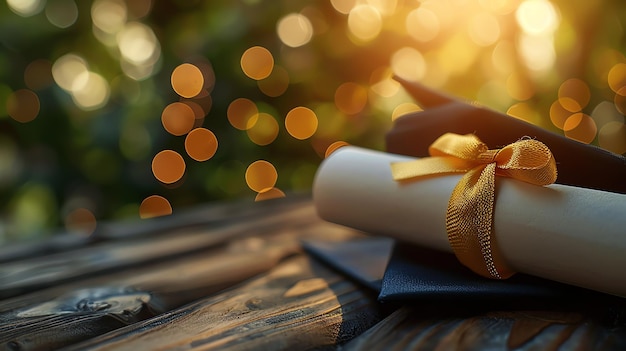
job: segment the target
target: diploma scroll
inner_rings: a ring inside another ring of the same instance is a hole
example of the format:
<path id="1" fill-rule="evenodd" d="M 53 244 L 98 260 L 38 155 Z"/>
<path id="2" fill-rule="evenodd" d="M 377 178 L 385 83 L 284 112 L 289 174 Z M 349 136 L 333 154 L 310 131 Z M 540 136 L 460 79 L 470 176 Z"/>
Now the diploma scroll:
<path id="1" fill-rule="evenodd" d="M 496 196 L 493 227 L 496 245 L 509 265 L 517 271 L 569 284 L 626 297 L 626 195 L 556 184 L 545 187 L 533 185 L 505 177 L 498 177 L 496 184 Z M 320 218 L 374 234 L 384 235 L 431 248 L 451 252 L 446 231 L 446 211 L 450 195 L 462 175 L 439 175 L 401 184 L 392 179 L 390 167 L 391 162 L 409 161 L 415 158 L 344 146 L 335 152 L 324 161 L 318 170 L 313 188 L 313 196 Z"/>

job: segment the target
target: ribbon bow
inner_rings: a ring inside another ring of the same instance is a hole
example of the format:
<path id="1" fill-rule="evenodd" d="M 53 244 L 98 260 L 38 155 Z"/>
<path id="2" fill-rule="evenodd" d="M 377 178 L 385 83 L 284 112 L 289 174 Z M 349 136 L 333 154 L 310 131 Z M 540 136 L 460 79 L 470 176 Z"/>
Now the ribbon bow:
<path id="1" fill-rule="evenodd" d="M 490 150 L 479 138 L 472 134 L 464 135 L 446 133 L 437 139 L 429 148 L 430 157 L 404 162 L 391 163 L 392 178 L 397 181 L 412 180 L 420 177 L 456 173 L 465 173 L 452 192 L 448 205 L 446 217 L 446 228 L 450 244 L 459 261 L 476 273 L 489 278 L 502 279 L 510 277 L 516 272 L 509 267 L 497 249 L 495 238 L 492 233 L 495 196 L 495 175 L 509 177 L 540 186 L 549 185 L 556 181 L 557 171 L 554 157 L 546 145 L 538 141 L 530 139 L 523 139 L 499 149 Z"/>

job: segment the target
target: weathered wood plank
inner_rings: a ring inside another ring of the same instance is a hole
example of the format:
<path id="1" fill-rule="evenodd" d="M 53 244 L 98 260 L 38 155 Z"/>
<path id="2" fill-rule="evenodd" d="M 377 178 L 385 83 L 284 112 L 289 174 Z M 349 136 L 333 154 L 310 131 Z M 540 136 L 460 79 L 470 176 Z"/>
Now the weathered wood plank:
<path id="1" fill-rule="evenodd" d="M 160 350 L 169 349 L 228 350 L 251 349 L 309 349 L 333 346 L 348 340 L 364 331 L 380 319 L 380 312 L 375 298 L 353 283 L 306 257 L 301 256 L 286 261 L 268 273 L 238 287 L 149 319 L 114 331 L 68 348 L 70 350 L 132 350 L 143 349 Z"/>
<path id="2" fill-rule="evenodd" d="M 403 307 L 346 345 L 342 350 L 351 351 L 380 349 L 389 350 L 543 350 L 549 351 L 588 350 L 626 350 L 626 323 L 622 322 L 617 323 L 599 320 L 588 316 L 581 312 L 537 311 L 523 311 L 489 312 L 470 314 L 467 306 L 458 306 L 457 313 L 451 315 L 449 307 L 442 307 L 439 316 L 432 306 L 422 309 L 415 307 Z"/>
<path id="3" fill-rule="evenodd" d="M 271 268 L 284 258 L 301 251 L 300 240 L 315 238 L 331 241 L 342 241 L 361 235 L 351 230 L 321 221 L 316 221 L 309 225 L 302 225 L 295 229 L 287 227 L 264 236 L 253 236 L 232 241 L 225 245 L 187 256 L 174 258 L 166 262 L 155 263 L 64 284 L 6 300 L 0 301 L 0 348 L 28 350 L 38 350 L 56 348 L 87 339 L 172 309 L 233 285 Z"/>
<path id="4" fill-rule="evenodd" d="M 97 274 L 110 273 L 116 270 L 162 260 L 200 251 L 223 243 L 233 239 L 253 235 L 260 235 L 290 228 L 301 228 L 319 221 L 311 204 L 307 203 L 300 206 L 294 206 L 284 209 L 278 214 L 266 214 L 222 226 L 177 230 L 164 235 L 132 240 L 123 240 L 101 243 L 79 249 L 5 263 L 0 266 L 0 298 L 5 298 Z"/>
<path id="5" fill-rule="evenodd" d="M 61 232 L 47 238 L 38 240 L 34 242 L 20 242 L 0 246 L 0 264 L 26 258 L 68 251 L 89 245 L 97 242 L 141 237 L 146 236 L 154 237 L 160 234 L 180 229 L 190 229 L 196 227 L 217 226 L 239 221 L 249 220 L 259 216 L 265 216 L 272 213 L 277 213 L 285 209 L 306 205 L 310 202 L 310 196 L 304 195 L 291 195 L 287 198 L 255 203 L 249 199 L 227 202 L 216 202 L 177 212 L 173 215 L 137 221 L 109 222 L 99 222 L 95 232 L 88 237 Z"/>
<path id="6" fill-rule="evenodd" d="M 53 349 L 87 339 L 172 309 L 240 282 L 273 267 L 279 260 L 300 250 L 296 236 L 283 234 L 266 239 L 250 238 L 233 242 L 228 247 L 215 249 L 189 257 L 80 282 L 45 290 L 22 297 L 0 302 L 0 344 L 9 349 L 32 350 Z"/>

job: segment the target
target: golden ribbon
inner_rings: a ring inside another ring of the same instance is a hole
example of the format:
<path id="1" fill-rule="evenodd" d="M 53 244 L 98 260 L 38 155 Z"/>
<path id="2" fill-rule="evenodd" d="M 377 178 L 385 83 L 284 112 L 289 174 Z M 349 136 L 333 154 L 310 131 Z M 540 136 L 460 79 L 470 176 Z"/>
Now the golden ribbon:
<path id="1" fill-rule="evenodd" d="M 499 149 L 491 150 L 473 134 L 463 135 L 447 133 L 437 139 L 429 148 L 430 157 L 404 162 L 391 163 L 392 178 L 397 181 L 411 180 L 427 176 L 457 173 L 465 173 L 452 192 L 448 205 L 446 217 L 446 228 L 450 245 L 460 262 L 475 272 L 485 277 L 499 279 L 507 278 L 515 273 L 507 264 L 497 248 L 496 239 L 492 233 L 495 196 L 495 175 L 509 177 L 533 184 L 542 186 L 555 183 L 557 174 L 556 163 L 551 152 L 545 144 L 531 139 L 523 139 Z"/>

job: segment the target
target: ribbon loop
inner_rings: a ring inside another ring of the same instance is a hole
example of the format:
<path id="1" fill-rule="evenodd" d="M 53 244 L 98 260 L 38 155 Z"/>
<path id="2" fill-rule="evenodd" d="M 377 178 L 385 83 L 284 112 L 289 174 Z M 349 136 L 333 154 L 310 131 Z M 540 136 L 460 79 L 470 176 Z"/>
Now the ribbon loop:
<path id="1" fill-rule="evenodd" d="M 509 177 L 536 185 L 546 185 L 554 183 L 557 175 L 556 162 L 547 146 L 537 140 L 523 139 L 499 149 L 491 150 L 473 134 L 461 135 L 446 133 L 436 140 L 429 148 L 430 157 L 406 162 L 391 163 L 392 177 L 397 181 L 406 181 L 428 176 L 457 173 L 465 173 L 452 192 L 448 205 L 446 217 L 446 228 L 450 245 L 460 262 L 475 272 L 488 278 L 501 279 L 507 278 L 515 273 L 500 254 L 493 233 L 493 217 L 495 198 L 495 175 Z"/>

